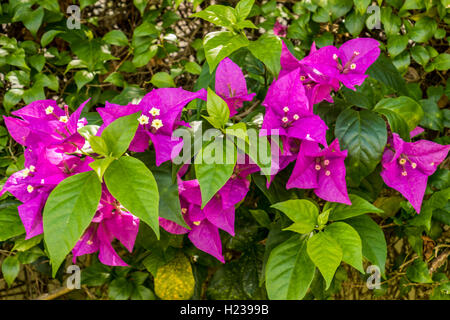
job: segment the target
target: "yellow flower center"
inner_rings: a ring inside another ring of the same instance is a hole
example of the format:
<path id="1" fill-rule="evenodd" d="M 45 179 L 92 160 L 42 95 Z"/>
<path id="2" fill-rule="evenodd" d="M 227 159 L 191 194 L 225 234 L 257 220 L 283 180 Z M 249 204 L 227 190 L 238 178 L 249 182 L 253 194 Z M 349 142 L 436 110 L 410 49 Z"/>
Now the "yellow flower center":
<path id="1" fill-rule="evenodd" d="M 353 63 L 350 65 L 350 69 L 354 70 L 355 68 L 356 70 L 356 65 L 357 64 Z"/>
<path id="2" fill-rule="evenodd" d="M 154 119 L 151 124 L 152 127 L 158 130 L 158 129 L 162 127 L 163 125 L 162 121 L 159 119 Z"/>
<path id="3" fill-rule="evenodd" d="M 68 121 L 68 117 L 66 116 L 61 116 L 59 119 L 60 122 L 67 123 Z"/>
<path id="4" fill-rule="evenodd" d="M 285 113 L 289 112 L 289 107 L 285 106 L 283 109 L 283 110 Z"/>
<path id="5" fill-rule="evenodd" d="M 321 171 L 321 166 L 318 164 L 315 165 L 315 170 L 319 171 L 320 169 Z"/>
<path id="6" fill-rule="evenodd" d="M 330 161 L 327 159 L 324 160 L 324 165 L 327 166 L 329 165 Z"/>
<path id="7" fill-rule="evenodd" d="M 145 116 L 146 115 L 142 115 L 138 118 L 138 122 L 142 125 L 150 123 L 149 122 L 149 117 Z"/>
<path id="8" fill-rule="evenodd" d="M 406 171 L 402 171 L 402 176 L 407 176 L 407 172 Z"/>
<path id="9" fill-rule="evenodd" d="M 294 120 L 298 120 L 299 119 L 299 115 L 298 114 L 294 114 L 293 118 Z"/>
<path id="10" fill-rule="evenodd" d="M 27 186 L 27 190 L 30 194 L 31 193 L 34 191 L 34 187 L 30 185 Z"/>
<path id="11" fill-rule="evenodd" d="M 52 106 L 48 106 L 45 110 L 45 113 L 48 115 L 53 113 L 54 109 Z"/>
<path id="12" fill-rule="evenodd" d="M 150 111 L 149 112 L 152 116 L 156 116 L 160 115 L 160 109 L 159 109 L 152 107 Z"/>
<path id="13" fill-rule="evenodd" d="M 30 172 L 31 171 L 27 168 L 26 168 L 22 171 L 22 175 L 24 178 L 28 176 Z"/>
<path id="14" fill-rule="evenodd" d="M 197 226 L 199 226 L 201 222 L 202 221 L 194 221 L 193 224 Z"/>
<path id="15" fill-rule="evenodd" d="M 287 117 L 283 117 L 282 120 L 282 122 L 286 123 L 287 121 L 288 123 L 288 118 Z"/>
<path id="16" fill-rule="evenodd" d="M 326 176 L 330 176 L 331 174 L 331 173 L 328 169 L 325 173 Z"/>

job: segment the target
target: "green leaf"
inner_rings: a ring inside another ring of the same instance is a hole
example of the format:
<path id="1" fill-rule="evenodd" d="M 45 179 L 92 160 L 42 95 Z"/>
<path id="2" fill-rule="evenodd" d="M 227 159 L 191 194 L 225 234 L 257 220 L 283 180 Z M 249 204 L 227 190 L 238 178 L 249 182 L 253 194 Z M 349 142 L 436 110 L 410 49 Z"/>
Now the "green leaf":
<path id="1" fill-rule="evenodd" d="M 362 263 L 363 256 L 362 255 L 362 242 L 360 236 L 356 230 L 346 223 L 342 222 L 336 222 L 331 224 L 326 227 L 324 232 L 337 241 L 342 250 L 342 260 L 355 268 L 362 273 L 364 273 L 364 269 Z"/>
<path id="2" fill-rule="evenodd" d="M 23 234 L 25 231 L 22 223 L 18 213 L 17 206 L 15 205 L 11 205 L 0 210 L 0 241 L 4 241 L 16 236 Z"/>
<path id="3" fill-rule="evenodd" d="M 230 126 L 225 129 L 225 134 L 230 138 L 229 136 L 233 136 L 249 144 L 249 140 L 247 132 L 247 127 L 245 123 L 243 122 L 239 122 Z"/>
<path id="4" fill-rule="evenodd" d="M 270 72 L 274 75 L 277 76 L 281 68 L 280 63 L 281 51 L 282 45 L 281 40 L 276 36 L 271 34 L 265 33 L 255 41 L 251 41 L 248 46 L 248 48 L 253 55 L 258 59 L 262 61 Z"/>
<path id="5" fill-rule="evenodd" d="M 237 154 L 235 146 L 231 141 L 218 137 L 214 141 L 203 147 L 195 159 L 195 172 L 200 186 L 202 198 L 202 208 L 207 204 L 216 193 L 216 192 L 220 190 L 232 175 L 237 159 Z"/>
<path id="6" fill-rule="evenodd" d="M 96 173 L 101 183 L 102 181 L 103 183 L 103 176 L 106 170 L 112 162 L 113 160 L 114 162 L 114 158 L 110 157 L 107 157 L 103 159 L 97 159 L 89 164 L 89 165 Z"/>
<path id="7" fill-rule="evenodd" d="M 434 59 L 433 64 L 437 70 L 441 71 L 445 71 L 449 69 L 450 69 L 450 54 L 446 53 L 442 53 Z"/>
<path id="8" fill-rule="evenodd" d="M 86 84 L 90 82 L 94 79 L 95 75 L 95 73 L 93 72 L 89 72 L 85 70 L 80 70 L 82 71 L 77 71 L 74 76 L 74 79 L 77 86 L 77 91 L 78 91 Z"/>
<path id="9" fill-rule="evenodd" d="M 328 289 L 330 285 L 334 275 L 342 260 L 343 253 L 341 248 L 337 241 L 332 238 L 331 236 L 324 232 L 319 232 L 309 239 L 307 245 L 307 252 L 309 256 L 313 262 L 318 268 L 326 282 L 326 289 Z"/>
<path id="10" fill-rule="evenodd" d="M 397 92 L 403 95 L 408 95 L 409 93 L 406 87 L 405 81 L 397 69 L 393 64 L 391 60 L 381 53 L 378 58 L 371 66 L 367 71 L 368 75 L 383 83 Z"/>
<path id="11" fill-rule="evenodd" d="M 126 300 L 132 295 L 134 287 L 132 282 L 131 282 L 125 278 L 116 278 L 109 284 L 108 291 L 108 297 L 113 300 Z"/>
<path id="12" fill-rule="evenodd" d="M 356 10 L 361 14 L 362 14 L 366 13 L 367 7 L 370 5 L 371 1 L 372 0 L 356 0 L 352 1 L 354 2 Z"/>
<path id="13" fill-rule="evenodd" d="M 138 119 L 140 112 L 125 116 L 121 117 L 116 120 L 106 127 L 103 131 L 101 135 L 107 145 L 108 155 L 118 159 L 128 148 L 131 142 L 134 137 L 139 124 Z"/>
<path id="14" fill-rule="evenodd" d="M 344 204 L 327 202 L 324 207 L 324 210 L 333 209 L 328 219 L 333 221 L 342 220 L 356 216 L 368 213 L 382 213 L 383 211 L 370 203 L 364 199 L 354 194 L 350 194 L 349 197 L 352 204 L 351 206 Z"/>
<path id="15" fill-rule="evenodd" d="M 433 283 L 433 281 L 430 274 L 426 263 L 420 259 L 416 259 L 406 270 L 406 274 L 409 280 L 410 280 L 417 283 Z"/>
<path id="16" fill-rule="evenodd" d="M 172 221 L 185 228 L 190 229 L 184 220 L 183 216 L 182 216 L 179 198 L 178 184 L 173 182 L 172 177 L 172 173 L 168 170 L 164 170 L 161 166 L 154 169 L 153 172 L 155 178 L 158 186 L 159 193 L 163 195 L 159 200 L 159 215 L 163 218 Z"/>
<path id="17" fill-rule="evenodd" d="M 324 226 L 328 223 L 329 217 L 329 215 L 331 211 L 331 209 L 327 209 L 329 210 L 325 210 L 321 213 L 319 215 L 317 218 L 317 223 L 318 221 L 319 228 Z"/>
<path id="18" fill-rule="evenodd" d="M 33 55 L 35 56 L 31 56 L 28 58 L 29 64 L 39 72 L 42 71 L 43 68 L 45 64 L 45 57 L 42 55 Z"/>
<path id="19" fill-rule="evenodd" d="M 247 18 L 247 17 L 250 13 L 254 3 L 254 0 L 240 0 L 236 6 L 235 9 L 236 15 L 238 20 L 243 20 Z"/>
<path id="20" fill-rule="evenodd" d="M 104 177 L 108 189 L 115 198 L 131 213 L 139 218 L 151 227 L 159 239 L 159 223 L 158 219 L 159 203 L 159 194 L 156 181 L 151 172 L 141 161 L 132 157 L 123 157 L 112 162 L 106 171 Z"/>
<path id="21" fill-rule="evenodd" d="M 6 92 L 4 96 L 3 105 L 4 109 L 8 112 L 22 99 L 22 95 L 24 94 L 24 90 L 22 89 L 15 89 L 13 88 Z"/>
<path id="22" fill-rule="evenodd" d="M 124 87 L 126 84 L 126 82 L 122 74 L 118 72 L 113 72 L 103 81 L 111 83 L 116 86 L 120 87 Z"/>
<path id="23" fill-rule="evenodd" d="M 205 53 L 206 59 L 210 68 L 210 73 L 213 72 L 220 61 L 238 49 L 249 45 L 249 41 L 244 35 L 240 34 L 235 34 L 229 31 L 219 31 L 208 33 L 205 37 L 203 42 Z"/>
<path id="24" fill-rule="evenodd" d="M 11 287 L 12 284 L 18 275 L 20 271 L 20 263 L 17 256 L 8 256 L 7 258 L 3 260 L 2 265 L 2 271 L 3 277 L 7 284 Z"/>
<path id="25" fill-rule="evenodd" d="M 185 70 L 191 73 L 196 75 L 200 75 L 201 71 L 202 71 L 202 67 L 195 62 L 191 62 L 191 61 L 187 63 L 186 63 L 185 67 L 184 65 Z"/>
<path id="26" fill-rule="evenodd" d="M 424 99 L 419 101 L 422 107 L 424 115 L 419 124 L 424 127 L 430 129 L 438 131 L 442 131 L 444 127 L 443 123 L 444 117 L 441 110 L 435 100 L 431 99 Z"/>
<path id="27" fill-rule="evenodd" d="M 108 43 L 109 44 L 120 46 L 127 46 L 128 44 L 128 39 L 124 33 L 120 30 L 113 30 L 109 32 L 102 38 L 104 42 Z"/>
<path id="28" fill-rule="evenodd" d="M 135 6 L 139 11 L 142 17 L 143 16 L 144 16 L 145 9 L 149 1 L 147 0 L 133 0 L 133 3 Z"/>
<path id="29" fill-rule="evenodd" d="M 66 256 L 75 245 L 89 225 L 96 212 L 100 200 L 101 192 L 101 184 L 94 172 L 83 172 L 67 178 L 57 185 L 57 186 L 50 194 L 44 208 L 43 215 L 44 238 L 51 262 L 54 276 Z"/>
<path id="30" fill-rule="evenodd" d="M 269 299 L 274 300 L 298 300 L 303 299 L 314 277 L 315 266 L 309 257 L 306 251 L 307 245 L 307 239 L 295 235 L 288 240 L 280 244 L 271 251 L 266 267 L 266 287 Z"/>
<path id="31" fill-rule="evenodd" d="M 133 65 L 138 68 L 146 65 L 156 54 L 158 49 L 158 45 L 151 45 L 148 50 L 145 51 L 134 56 L 132 62 Z"/>
<path id="32" fill-rule="evenodd" d="M 12 65 L 13 65 L 25 70 L 30 71 L 30 69 L 27 65 L 25 61 L 25 52 L 23 48 L 19 48 L 12 53 L 7 56 L 6 57 L 6 63 Z"/>
<path id="33" fill-rule="evenodd" d="M 152 77 L 150 82 L 155 86 L 159 88 L 162 88 L 175 87 L 175 84 L 173 79 L 168 73 L 164 72 L 159 72 L 155 74 Z"/>
<path id="34" fill-rule="evenodd" d="M 400 135 L 401 138 L 405 141 L 409 141 L 410 139 L 410 132 L 407 121 L 405 118 L 398 113 L 389 109 L 380 108 L 376 110 L 373 110 L 377 112 L 380 114 L 384 115 L 388 121 L 390 127 L 392 131 Z"/>
<path id="35" fill-rule="evenodd" d="M 394 35 L 388 38 L 387 47 L 388 51 L 392 58 L 403 52 L 406 48 L 408 44 L 408 40 L 409 40 L 407 35 Z"/>
<path id="36" fill-rule="evenodd" d="M 365 15 L 359 13 L 355 11 L 352 12 L 346 16 L 345 21 L 345 26 L 350 33 L 355 37 L 359 35 L 364 27 L 365 23 Z"/>
<path id="37" fill-rule="evenodd" d="M 216 25 L 225 27 L 230 28 L 237 22 L 236 11 L 232 7 L 221 5 L 211 5 L 205 9 L 192 15 L 191 17 L 197 17 L 212 23 Z"/>
<path id="38" fill-rule="evenodd" d="M 25 26 L 30 31 L 33 36 L 36 36 L 36 34 L 38 30 L 42 23 L 44 15 L 44 8 L 40 7 L 33 11 L 29 10 L 22 18 L 21 20 Z"/>
<path id="39" fill-rule="evenodd" d="M 87 6 L 95 4 L 98 0 L 80 0 L 80 7 L 82 11 L 86 6 Z"/>
<path id="40" fill-rule="evenodd" d="M 417 21 L 412 29 L 408 34 L 411 40 L 421 43 L 426 42 L 432 38 L 434 34 L 437 29 L 437 23 L 434 19 L 425 16 L 421 18 Z"/>
<path id="41" fill-rule="evenodd" d="M 26 90 L 25 91 L 23 95 L 23 99 L 26 104 L 28 104 L 36 100 L 43 100 L 45 99 L 45 95 L 44 91 L 43 86 L 38 83 L 35 83 L 30 89 Z"/>
<path id="42" fill-rule="evenodd" d="M 428 62 L 430 60 L 430 56 L 428 50 L 421 46 L 417 45 L 413 47 L 410 50 L 412 58 L 418 63 L 423 66 L 425 66 Z"/>
<path id="43" fill-rule="evenodd" d="M 405 121 L 408 127 L 408 130 L 411 131 L 418 125 L 424 114 L 422 108 L 419 103 L 414 100 L 410 98 L 405 96 L 394 98 L 387 98 L 380 100 L 372 110 L 382 113 L 384 109 L 386 109 L 396 113 L 398 115 Z M 404 137 L 408 140 L 409 140 L 409 137 Z M 395 128 L 393 128 L 395 133 Z M 409 131 L 408 135 L 409 136 Z"/>
<path id="44" fill-rule="evenodd" d="M 209 117 L 204 117 L 216 128 L 223 128 L 225 124 L 226 124 L 228 120 L 230 115 L 230 111 L 225 101 L 220 97 L 211 89 L 207 87 L 207 98 L 206 107 Z"/>
<path id="45" fill-rule="evenodd" d="M 57 35 L 63 32 L 64 31 L 58 30 L 51 30 L 44 33 L 41 38 L 41 45 L 42 47 L 46 47 L 48 44 L 52 42 L 56 35 Z"/>
<path id="46" fill-rule="evenodd" d="M 384 274 L 385 268 L 385 264 L 387 255 L 387 251 L 386 242 L 383 231 L 370 217 L 366 215 L 361 215 L 363 216 L 353 217 L 344 221 L 354 228 L 358 233 L 361 239 L 362 243 L 362 248 L 363 256 L 375 265 L 377 265 L 380 269 L 382 274 Z"/>
<path id="47" fill-rule="evenodd" d="M 156 300 L 156 297 L 152 291 L 148 288 L 142 285 L 136 285 L 133 290 L 132 294 L 131 295 L 131 300 Z"/>
<path id="48" fill-rule="evenodd" d="M 105 141 L 102 137 L 93 135 L 88 138 L 88 141 L 91 147 L 94 152 L 101 155 L 108 156 L 109 152 L 108 146 Z"/>
<path id="49" fill-rule="evenodd" d="M 43 237 L 42 233 L 41 235 L 35 236 L 32 238 L 24 240 L 26 239 L 20 239 L 16 241 L 15 242 L 12 251 L 16 251 L 23 252 L 28 250 L 37 245 L 42 241 Z"/>
<path id="50" fill-rule="evenodd" d="M 295 223 L 286 229 L 301 233 L 308 233 L 312 231 L 317 224 L 317 218 L 319 214 L 319 210 L 316 205 L 312 202 L 308 200 L 302 199 L 296 199 L 277 203 L 270 206 L 281 211 L 289 217 L 289 218 Z"/>
<path id="51" fill-rule="evenodd" d="M 268 228 L 270 227 L 271 221 L 266 211 L 258 209 L 254 210 L 249 210 L 249 211 L 258 223 L 262 226 Z"/>
<path id="52" fill-rule="evenodd" d="M 341 144 L 341 149 L 348 149 L 348 157 L 346 161 L 348 165 L 348 170 L 347 174 L 357 183 L 372 172 L 381 159 L 382 154 L 387 140 L 387 132 L 384 120 L 376 114 L 367 110 L 356 111 L 351 109 L 345 109 L 338 117 L 336 121 L 335 134 Z"/>

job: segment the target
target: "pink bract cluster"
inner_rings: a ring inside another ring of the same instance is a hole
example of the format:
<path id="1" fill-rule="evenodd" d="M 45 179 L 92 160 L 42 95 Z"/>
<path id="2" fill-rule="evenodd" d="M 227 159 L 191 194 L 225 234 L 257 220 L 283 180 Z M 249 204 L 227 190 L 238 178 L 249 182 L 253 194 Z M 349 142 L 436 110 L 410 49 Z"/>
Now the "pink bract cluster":
<path id="1" fill-rule="evenodd" d="M 331 92 L 339 90 L 341 84 L 354 91 L 368 76 L 364 73 L 380 54 L 379 43 L 374 39 L 361 38 L 348 41 L 339 47 L 327 46 L 317 49 L 313 43 L 309 54 L 301 60 L 296 59 L 283 42 L 281 56 L 281 70 L 278 77 L 270 86 L 262 104 L 266 109 L 261 129 L 278 130 L 283 148 L 277 148 L 279 162 L 272 163 L 272 177 L 295 160 L 294 170 L 286 184 L 287 188 L 313 189 L 317 196 L 327 201 L 352 205 L 347 192 L 345 159 L 348 151 L 342 150 L 337 139 L 328 145 L 326 135 L 328 128 L 324 121 L 314 113 L 314 105 L 324 100 L 333 102 Z M 9 192 L 22 202 L 18 208 L 27 239 L 43 233 L 42 212 L 49 194 L 66 177 L 93 169 L 89 165 L 93 160 L 83 149 L 87 141 L 76 131 L 87 124 L 86 118 L 80 118 L 85 102 L 71 115 L 67 106 L 61 109 L 54 100 L 38 100 L 13 113 L 14 117 L 4 117 L 6 125 L 12 137 L 25 148 L 25 168 L 9 177 L 0 194 Z M 170 221 L 160 217 L 160 225 L 170 233 L 186 235 L 197 248 L 224 262 L 219 229 L 234 236 L 235 206 L 247 196 L 250 184 L 249 175 L 261 169 L 246 158 L 245 164 L 237 164 L 231 177 L 209 202 L 202 209 L 202 198 L 198 180 L 183 180 L 188 168 L 186 164 L 178 173 L 177 179 L 182 216 L 190 230 Z M 151 143 L 155 150 L 157 166 L 172 159 L 182 148 L 183 140 L 172 136 L 174 130 L 181 126 L 190 126 L 181 119 L 182 109 L 194 99 L 207 100 L 207 90 L 191 92 L 178 88 L 153 89 L 139 103 L 122 106 L 106 102 L 105 107 L 96 109 L 104 122 L 97 134 L 118 118 L 140 112 L 139 126 L 128 150 L 135 152 L 145 152 Z M 386 184 L 402 193 L 419 213 L 428 178 L 445 158 L 450 147 L 427 141 L 405 142 L 395 133 L 391 133 L 383 156 L 381 176 Z M 100 261 L 108 265 L 127 265 L 115 251 L 111 243 L 116 238 L 131 252 L 139 229 L 139 220 L 118 202 L 103 185 L 102 196 L 95 215 L 90 225 L 72 251 L 74 260 L 81 255 L 98 252 Z M 216 68 L 215 91 L 226 103 L 230 111 L 230 117 L 234 116 L 246 101 L 251 101 L 256 93 L 249 93 L 243 71 L 230 59 L 225 57 Z M 282 36 L 287 31 L 283 26 L 277 24 L 275 32 Z M 419 127 L 411 135 L 420 133 Z"/>

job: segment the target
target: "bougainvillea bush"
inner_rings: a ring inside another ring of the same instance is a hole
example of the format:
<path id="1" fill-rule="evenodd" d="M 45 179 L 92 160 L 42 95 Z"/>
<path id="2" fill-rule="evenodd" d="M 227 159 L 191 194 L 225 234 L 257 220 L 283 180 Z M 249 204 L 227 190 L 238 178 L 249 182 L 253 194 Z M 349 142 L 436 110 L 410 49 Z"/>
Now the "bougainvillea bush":
<path id="1" fill-rule="evenodd" d="M 448 1 L 265 1 L 243 0 L 238 2 L 176 1 L 11 1 L 0 4 L 0 70 L 3 123 L 0 142 L 2 185 L 0 193 L 0 298 L 139 299 L 449 299 L 450 195 L 448 160 L 449 95 Z M 68 285 L 74 271 L 80 270 L 81 287 Z"/>

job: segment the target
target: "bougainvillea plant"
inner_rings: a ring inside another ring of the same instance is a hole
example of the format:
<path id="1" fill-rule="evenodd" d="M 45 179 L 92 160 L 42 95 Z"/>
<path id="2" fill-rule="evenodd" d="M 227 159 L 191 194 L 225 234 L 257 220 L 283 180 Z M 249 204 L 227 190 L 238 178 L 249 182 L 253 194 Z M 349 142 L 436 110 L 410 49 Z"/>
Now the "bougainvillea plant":
<path id="1" fill-rule="evenodd" d="M 190 90 L 172 86 L 152 89 L 140 99 L 97 102 L 95 112 L 88 112 L 89 99 L 74 108 L 53 99 L 38 99 L 2 118 L 12 139 L 24 148 L 24 168 L 9 175 L 0 192 L 0 196 L 9 193 L 22 203 L 17 208 L 27 241 L 43 237 L 54 278 L 70 257 L 75 264 L 93 253 L 102 265 L 132 268 L 142 262 L 156 279 L 161 262 L 154 262 L 152 255 L 160 255 L 165 263 L 166 244 L 154 249 L 146 244 L 150 254 L 138 263 L 129 257 L 139 256 L 134 247 L 146 236 L 162 244 L 167 237 L 194 252 L 193 259 L 212 259 L 220 266 L 235 264 L 233 250 L 238 249 L 246 231 L 236 227 L 236 220 L 252 217 L 271 232 L 267 240 L 257 240 L 268 248 L 259 266 L 259 281 L 270 299 L 303 299 L 320 279 L 324 292 L 331 287 L 342 262 L 365 274 L 364 262 L 371 262 L 385 277 L 386 245 L 383 232 L 367 213 L 384 214 L 386 207 L 373 204 L 376 197 L 368 196 L 366 189 L 386 186 L 403 197 L 399 202 L 405 211 L 414 213 L 413 219 L 429 219 L 435 204 L 427 189 L 429 179 L 446 159 L 450 145 L 416 137 L 425 131 L 419 126 L 424 113 L 421 106 L 410 97 L 404 96 L 383 98 L 375 103 L 361 93 L 362 88 L 370 89 L 373 96 L 378 94 L 374 83 L 387 76 L 376 67 L 386 62 L 380 41 L 363 35 L 335 46 L 322 41 L 309 43 L 309 52 L 298 53 L 288 38 L 293 28 L 276 21 L 271 31 L 254 41 L 248 40 L 243 30 L 257 28 L 248 18 L 254 1 L 242 0 L 234 7 L 213 5 L 192 15 L 224 28 L 207 34 L 202 42 L 206 62 L 196 85 Z M 255 195 L 262 196 L 274 219 L 258 206 Z M 245 50 L 257 64 L 250 66 L 238 53 Z M 263 70 L 259 77 L 248 71 L 259 68 Z M 247 252 L 259 250 L 257 244 Z M 353 102 L 343 106 L 343 100 Z"/>

